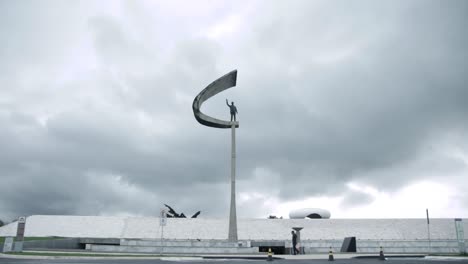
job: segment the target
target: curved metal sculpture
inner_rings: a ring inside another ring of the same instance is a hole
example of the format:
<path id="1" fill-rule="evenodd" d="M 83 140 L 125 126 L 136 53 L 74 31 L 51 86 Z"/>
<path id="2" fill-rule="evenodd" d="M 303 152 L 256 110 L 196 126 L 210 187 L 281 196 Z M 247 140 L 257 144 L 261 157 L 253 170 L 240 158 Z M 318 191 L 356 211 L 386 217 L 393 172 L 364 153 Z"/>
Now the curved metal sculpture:
<path id="1" fill-rule="evenodd" d="M 196 96 L 193 102 L 192 107 L 194 115 L 197 121 L 203 125 L 211 127 L 220 128 L 232 128 L 232 122 L 228 121 L 220 120 L 209 116 L 201 112 L 200 108 L 204 102 L 213 96 L 229 88 L 236 86 L 237 74 L 237 70 L 234 70 L 221 77 L 211 83 Z M 235 122 L 235 127 L 238 128 L 239 126 L 239 122 Z"/>
<path id="2" fill-rule="evenodd" d="M 235 129 L 239 127 L 239 122 L 225 121 L 214 118 L 203 114 L 200 110 L 202 103 L 217 94 L 229 88 L 236 86 L 237 74 L 237 70 L 234 70 L 221 77 L 211 83 L 196 96 L 193 102 L 192 106 L 195 118 L 200 124 L 211 127 L 218 128 L 231 128 L 231 190 L 230 213 L 229 222 L 228 241 L 237 242 L 238 238 L 237 231 L 237 221 L 235 191 L 235 167 L 236 162 L 235 133 Z M 234 111 L 234 120 L 236 109 L 232 103 L 233 110 L 230 106 L 231 118 L 232 119 Z"/>

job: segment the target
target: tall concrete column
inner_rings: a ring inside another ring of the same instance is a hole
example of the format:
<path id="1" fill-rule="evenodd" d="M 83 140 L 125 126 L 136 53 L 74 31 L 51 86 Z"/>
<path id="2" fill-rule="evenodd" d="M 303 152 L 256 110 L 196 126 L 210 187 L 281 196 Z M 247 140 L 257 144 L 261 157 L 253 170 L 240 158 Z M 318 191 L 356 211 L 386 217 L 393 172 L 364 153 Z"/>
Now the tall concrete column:
<path id="1" fill-rule="evenodd" d="M 238 238 L 237 233 L 237 223 L 236 208 L 235 185 L 236 163 L 236 152 L 235 131 L 236 125 L 234 121 L 231 124 L 231 195 L 230 208 L 229 229 L 228 240 L 233 242 L 237 242 Z"/>

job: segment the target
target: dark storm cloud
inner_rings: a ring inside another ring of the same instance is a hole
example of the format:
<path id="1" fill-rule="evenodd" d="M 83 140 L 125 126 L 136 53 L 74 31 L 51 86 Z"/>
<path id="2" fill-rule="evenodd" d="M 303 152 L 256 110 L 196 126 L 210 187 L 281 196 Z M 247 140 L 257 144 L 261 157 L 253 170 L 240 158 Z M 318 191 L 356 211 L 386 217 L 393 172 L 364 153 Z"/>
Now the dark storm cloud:
<path id="1" fill-rule="evenodd" d="M 300 197 L 308 192 L 329 191 L 333 184 L 338 188 L 342 182 L 358 177 L 360 173 L 401 166 L 418 158 L 422 146 L 443 136 L 446 131 L 460 128 L 458 124 L 466 118 L 468 109 L 464 98 L 468 98 L 466 86 L 466 35 L 461 33 L 466 22 L 466 3 L 460 2 L 443 5 L 439 2 L 413 2 L 409 5 L 388 5 L 372 2 L 363 9 L 361 3 L 344 3 L 336 9 L 336 4 L 330 2 L 319 7 L 316 14 L 301 5 L 288 5 L 287 9 L 296 15 L 278 18 L 276 23 L 266 23 L 265 28 L 273 27 L 272 32 L 256 35 L 265 48 L 254 51 L 256 56 L 279 64 L 256 65 L 255 73 L 264 73 L 264 76 L 253 76 L 249 99 L 258 101 L 247 105 L 247 113 L 254 113 L 242 119 L 263 133 L 261 137 L 252 136 L 247 146 L 259 146 L 246 151 L 256 162 L 273 168 L 284 176 L 292 174 L 301 183 L 311 181 L 320 183 L 300 186 L 286 185 L 284 195 Z M 337 63 L 329 64 L 314 60 L 314 53 L 321 52 L 315 47 L 322 47 L 325 54 L 328 50 L 327 45 L 332 47 L 332 52 L 339 53 L 357 44 L 357 50 Z M 391 179 L 377 178 L 374 182 L 378 185 L 402 185 L 406 180 L 395 174 Z M 269 91 L 285 90 L 284 97 L 268 96 Z M 298 68 L 300 73 L 290 74 L 288 68 Z M 424 177 L 419 173 L 410 178 Z"/>
<path id="2" fill-rule="evenodd" d="M 366 193 L 360 192 L 353 190 L 347 191 L 349 192 L 344 193 L 343 198 L 340 204 L 342 208 L 352 207 L 356 206 L 369 204 L 370 202 L 374 201 L 374 198 L 370 195 Z"/>
<path id="3" fill-rule="evenodd" d="M 238 104 L 241 127 L 238 131 L 238 166 L 239 192 L 254 192 L 283 200 L 299 199 L 312 195 L 344 196 L 345 206 L 361 205 L 371 201 L 370 197 L 362 193 L 347 190 L 345 183 L 357 179 L 385 190 L 397 188 L 425 176 L 424 165 L 416 162 L 426 155 L 428 145 L 456 144 L 456 140 L 445 140 L 448 133 L 466 134 L 465 120 L 468 115 L 467 38 L 464 29 L 467 22 L 468 3 L 462 1 L 332 2 L 293 1 L 285 6 L 281 2 L 260 6 L 262 11 L 248 21 L 244 34 L 238 34 L 234 50 L 225 51 L 222 42 L 201 37 L 188 36 L 191 25 L 183 23 L 169 34 L 158 25 L 159 32 L 150 31 L 148 14 L 135 6 L 128 11 L 131 18 L 106 15 L 84 6 L 75 13 L 65 7 L 33 13 L 29 8 L 12 3 L 1 27 L 3 43 L 0 54 L 7 59 L 0 66 L 11 71 L 1 76 L 0 106 L 1 180 L 8 183 L 0 186 L 0 210 L 9 218 L 33 214 L 127 214 L 154 215 L 165 202 L 188 215 L 202 209 L 204 217 L 226 215 L 228 206 L 229 131 L 203 127 L 194 120 L 191 105 L 194 96 L 214 79 L 235 68 L 239 68 L 238 87 L 220 95 L 216 102 L 208 102 L 203 110 L 219 118 L 229 118 L 223 96 Z M 250 216 L 265 215 L 252 209 L 265 199 L 256 197 L 242 203 L 239 215 Z M 83 51 L 70 44 L 82 42 L 91 47 L 77 57 L 95 58 L 80 65 L 62 59 Z M 441 174 L 448 171 L 453 174 L 467 168 L 460 162 L 457 166 L 449 159 L 437 167 Z M 35 44 L 34 24 L 39 20 L 48 40 Z M 82 67 L 60 82 L 61 68 Z M 72 32 L 56 22 L 61 19 L 73 21 Z M 20 56 L 22 51 L 40 63 L 39 67 Z M 19 27 L 12 26 L 16 16 L 26 16 Z M 43 57 L 51 52 L 55 54 L 52 61 Z M 56 19 L 43 20 L 52 11 Z M 457 144 L 465 152 L 467 145 Z"/>

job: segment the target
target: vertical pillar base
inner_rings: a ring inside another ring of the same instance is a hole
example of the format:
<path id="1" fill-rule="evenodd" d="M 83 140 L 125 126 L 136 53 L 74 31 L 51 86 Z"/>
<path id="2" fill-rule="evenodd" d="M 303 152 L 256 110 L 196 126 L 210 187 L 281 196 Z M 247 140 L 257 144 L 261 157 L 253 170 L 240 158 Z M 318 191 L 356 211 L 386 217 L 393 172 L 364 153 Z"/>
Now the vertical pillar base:
<path id="1" fill-rule="evenodd" d="M 236 122 L 231 122 L 231 194 L 230 209 L 229 226 L 228 241 L 233 242 L 238 242 L 237 229 L 237 223 L 236 208 L 235 185 L 235 177 L 236 169 L 235 171 L 236 163 L 236 153 L 235 136 L 235 132 Z"/>

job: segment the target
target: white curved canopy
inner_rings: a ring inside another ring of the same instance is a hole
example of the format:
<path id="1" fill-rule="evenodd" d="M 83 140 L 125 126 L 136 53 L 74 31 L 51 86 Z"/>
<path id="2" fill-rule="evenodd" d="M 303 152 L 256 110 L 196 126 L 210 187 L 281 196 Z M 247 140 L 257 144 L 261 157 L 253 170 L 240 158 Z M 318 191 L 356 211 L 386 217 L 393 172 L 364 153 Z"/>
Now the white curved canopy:
<path id="1" fill-rule="evenodd" d="M 329 219 L 331 215 L 329 211 L 324 209 L 316 208 L 300 208 L 302 209 L 298 209 L 290 211 L 289 216 L 290 219 L 302 219 L 306 218 L 317 219 Z"/>

